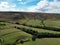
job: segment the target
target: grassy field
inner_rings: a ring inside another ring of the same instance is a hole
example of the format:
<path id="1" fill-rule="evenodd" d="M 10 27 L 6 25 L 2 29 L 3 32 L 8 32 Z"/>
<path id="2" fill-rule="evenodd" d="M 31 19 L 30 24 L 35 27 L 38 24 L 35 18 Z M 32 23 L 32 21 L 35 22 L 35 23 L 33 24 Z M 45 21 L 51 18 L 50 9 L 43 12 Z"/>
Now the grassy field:
<path id="1" fill-rule="evenodd" d="M 43 39 L 37 39 L 37 40 L 33 42 L 34 41 L 27 42 L 23 44 L 16 44 L 19 45 L 60 45 L 60 38 L 45 38 Z"/>
<path id="2" fill-rule="evenodd" d="M 16 29 L 9 26 L 9 28 L 5 27 L 5 29 L 1 30 L 0 31 L 0 39 L 2 40 L 3 39 L 4 40 L 2 44 L 4 45 L 7 44 L 11 44 L 15 42 L 18 38 L 22 38 L 19 40 L 23 39 L 26 40 L 24 39 L 29 39 L 30 40 L 32 36 L 31 35 L 24 32 Z"/>
<path id="3" fill-rule="evenodd" d="M 24 24 L 28 25 L 37 26 L 43 26 L 41 22 L 41 20 L 30 20 L 28 21 L 23 19 L 23 20 L 18 21 L 20 22 L 20 24 L 26 23 Z M 57 21 L 53 20 L 46 20 L 44 22 L 46 27 L 47 26 L 60 28 L 60 21 L 58 19 Z"/>
<path id="4" fill-rule="evenodd" d="M 45 30 L 45 29 L 33 28 L 33 27 L 24 26 L 24 25 L 17 25 L 17 24 L 7 23 L 7 22 L 0 22 L 0 24 L 1 24 L 0 26 L 0 40 L 2 40 L 2 42 L 0 41 L 0 45 L 9 45 L 10 44 L 10 45 L 13 45 L 13 43 L 15 43 L 17 39 L 19 39 L 19 41 L 23 40 L 23 41 L 30 40 L 30 41 L 28 41 L 22 44 L 20 42 L 16 43 L 16 45 L 60 45 L 60 38 L 41 38 L 41 39 L 36 39 L 36 41 L 32 41 L 31 39 L 32 39 L 32 35 L 27 33 L 21 30 L 18 30 L 18 29 L 14 28 L 14 26 L 16 26 L 21 28 L 25 28 L 25 29 L 31 29 L 40 33 L 44 32 L 43 33 L 53 33 L 53 34 L 60 34 L 60 32 L 52 31 L 52 30 Z M 27 20 L 21 20 L 19 21 L 20 24 L 24 24 L 25 23 L 26 25 L 33 25 L 33 26 L 44 26 L 42 25 L 40 20 L 29 20 L 28 22 Z M 50 26 L 50 27 L 56 27 L 56 28 L 60 28 L 60 21 L 52 21 L 52 20 L 47 20 L 44 22 L 46 26 Z M 6 25 L 2 25 L 2 24 L 6 24 Z M 2 26 L 1 25 L 2 25 Z"/>

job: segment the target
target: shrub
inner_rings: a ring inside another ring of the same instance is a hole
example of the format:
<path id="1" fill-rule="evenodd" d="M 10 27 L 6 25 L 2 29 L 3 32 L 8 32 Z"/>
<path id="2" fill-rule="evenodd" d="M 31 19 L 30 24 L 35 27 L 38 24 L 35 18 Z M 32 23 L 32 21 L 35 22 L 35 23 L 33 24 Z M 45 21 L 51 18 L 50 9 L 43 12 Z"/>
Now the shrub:
<path id="1" fill-rule="evenodd" d="M 33 34 L 32 41 L 35 41 L 37 37 L 34 35 Z"/>
<path id="2" fill-rule="evenodd" d="M 14 23 L 19 25 L 19 22 Z"/>
<path id="3" fill-rule="evenodd" d="M 22 44 L 25 42 L 22 40 L 19 42 Z"/>

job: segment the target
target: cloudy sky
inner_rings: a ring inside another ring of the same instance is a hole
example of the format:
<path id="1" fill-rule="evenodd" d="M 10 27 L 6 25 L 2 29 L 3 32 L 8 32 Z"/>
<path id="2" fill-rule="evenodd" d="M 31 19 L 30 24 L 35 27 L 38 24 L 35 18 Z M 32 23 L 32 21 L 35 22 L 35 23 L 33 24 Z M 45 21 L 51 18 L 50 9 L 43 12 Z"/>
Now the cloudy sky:
<path id="1" fill-rule="evenodd" d="M 29 12 L 39 12 L 52 13 L 60 13 L 60 0 L 0 0 L 0 11 L 16 11 Z"/>

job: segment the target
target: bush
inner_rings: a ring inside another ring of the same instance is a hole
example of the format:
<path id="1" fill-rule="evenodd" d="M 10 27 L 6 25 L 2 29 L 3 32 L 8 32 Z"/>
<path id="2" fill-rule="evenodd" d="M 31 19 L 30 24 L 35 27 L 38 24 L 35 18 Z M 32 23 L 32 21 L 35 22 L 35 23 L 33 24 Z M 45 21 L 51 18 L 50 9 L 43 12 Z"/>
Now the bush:
<path id="1" fill-rule="evenodd" d="M 33 34 L 32 41 L 35 41 L 37 37 L 34 35 Z"/>
<path id="2" fill-rule="evenodd" d="M 21 29 L 22 28 L 16 27 L 17 29 Z"/>
<path id="3" fill-rule="evenodd" d="M 6 24 L 0 24 L 0 26 L 6 26 Z"/>
<path id="4" fill-rule="evenodd" d="M 19 25 L 19 22 L 14 23 Z"/>
<path id="5" fill-rule="evenodd" d="M 19 42 L 22 44 L 25 42 L 22 40 Z"/>
<path id="6" fill-rule="evenodd" d="M 17 28 L 15 25 L 14 28 Z"/>

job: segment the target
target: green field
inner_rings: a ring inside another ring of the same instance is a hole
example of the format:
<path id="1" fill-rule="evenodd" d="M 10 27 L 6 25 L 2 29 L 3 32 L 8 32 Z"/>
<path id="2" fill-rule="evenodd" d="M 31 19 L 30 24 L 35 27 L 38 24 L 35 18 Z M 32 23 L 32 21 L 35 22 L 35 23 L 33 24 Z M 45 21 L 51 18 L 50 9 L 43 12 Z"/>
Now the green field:
<path id="1" fill-rule="evenodd" d="M 24 20 L 19 20 L 20 25 L 15 24 L 15 23 L 1 22 L 0 23 L 0 45 L 15 45 L 13 44 L 20 45 L 60 45 L 60 38 L 44 38 L 38 39 L 37 37 L 36 41 L 32 41 L 32 37 L 34 36 L 21 30 L 19 30 L 15 28 L 14 27 L 14 26 L 27 29 L 33 29 L 31 30 L 36 31 L 40 33 L 49 33 L 56 34 L 60 34 L 60 32 L 59 31 L 55 31 L 43 29 L 31 27 L 29 27 L 29 25 L 36 26 L 43 26 L 43 23 L 42 25 L 40 20 L 29 20 L 29 21 L 22 19 Z M 60 21 L 58 20 L 59 21 L 47 20 L 45 22 L 44 20 L 45 26 L 47 26 L 56 28 L 60 28 Z M 21 41 L 26 41 L 23 43 L 21 43 Z M 28 26 L 21 25 L 24 24 Z M 18 42 L 15 41 L 18 40 Z M 4 24 L 4 25 L 3 26 L 3 24 Z M 27 41 L 28 40 L 30 41 Z"/>
<path id="2" fill-rule="evenodd" d="M 40 20 L 33 20 L 33 19 L 28 21 L 23 19 L 24 20 L 20 20 L 21 25 L 22 24 L 25 23 L 27 25 L 38 26 L 44 26 L 42 25 Z M 44 25 L 48 26 L 60 28 L 60 21 L 58 19 L 57 21 L 53 20 L 47 20 L 43 22 L 46 24 Z M 26 21 L 27 21 L 27 22 L 26 23 Z"/>
<path id="3" fill-rule="evenodd" d="M 42 39 L 37 39 L 34 43 L 33 41 L 27 42 L 23 44 L 16 44 L 19 45 L 60 45 L 60 38 L 46 38 Z"/>

